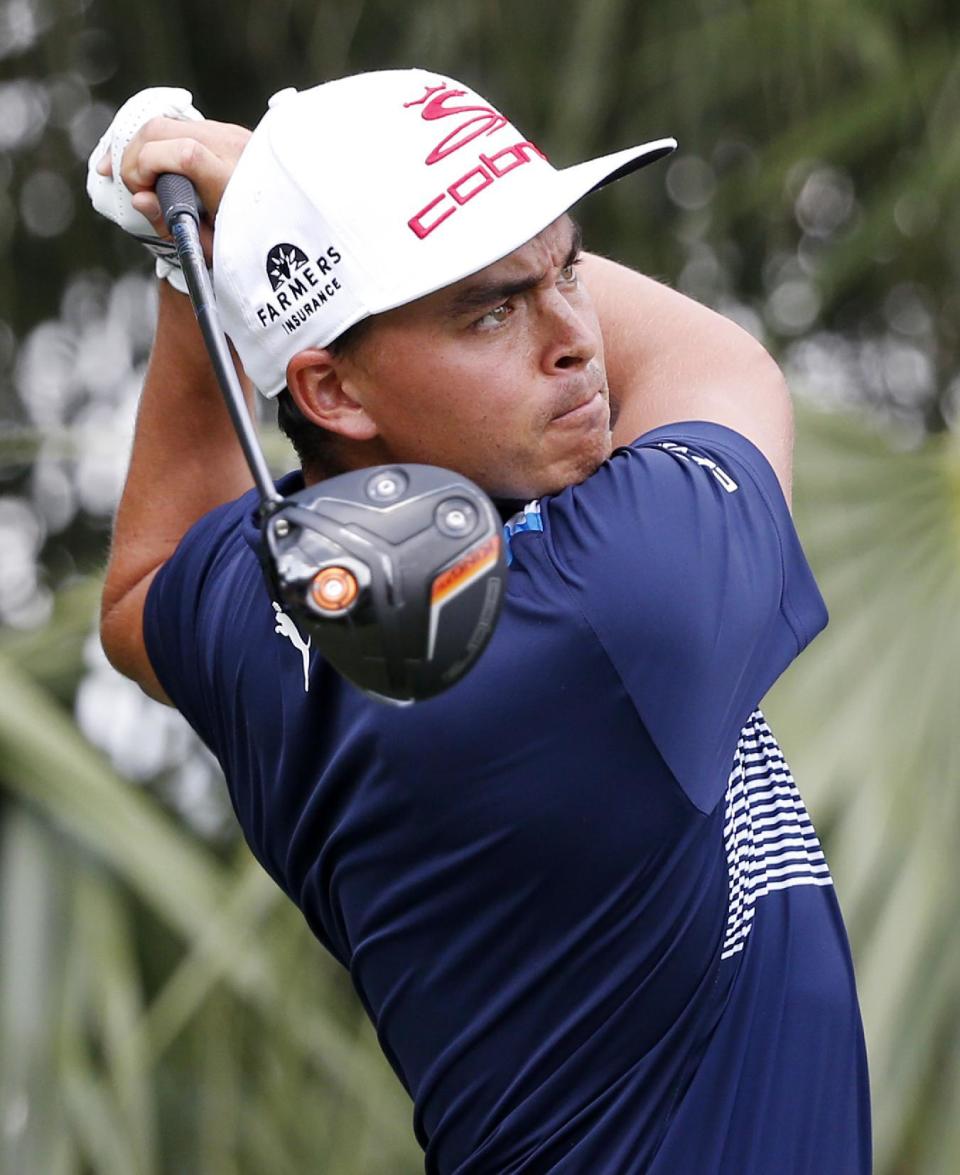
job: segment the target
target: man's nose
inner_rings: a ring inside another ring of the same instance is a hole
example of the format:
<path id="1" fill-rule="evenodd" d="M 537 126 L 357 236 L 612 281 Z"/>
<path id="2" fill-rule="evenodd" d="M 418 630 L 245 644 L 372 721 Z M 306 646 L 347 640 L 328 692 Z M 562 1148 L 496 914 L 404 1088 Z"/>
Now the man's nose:
<path id="1" fill-rule="evenodd" d="M 546 340 L 543 355 L 544 370 L 549 374 L 573 370 L 583 367 L 597 356 L 599 345 L 596 324 L 583 314 L 557 289 L 548 295 Z"/>

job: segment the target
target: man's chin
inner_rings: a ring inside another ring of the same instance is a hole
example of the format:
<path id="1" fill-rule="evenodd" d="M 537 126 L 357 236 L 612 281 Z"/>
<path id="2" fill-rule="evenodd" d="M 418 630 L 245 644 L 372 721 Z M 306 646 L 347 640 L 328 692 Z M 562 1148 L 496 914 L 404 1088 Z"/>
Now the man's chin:
<path id="1" fill-rule="evenodd" d="M 564 486 L 579 484 L 593 474 L 610 456 L 613 450 L 612 435 L 608 427 L 597 439 L 596 443 L 588 449 L 585 445 L 572 464 L 571 470 L 564 482 Z"/>

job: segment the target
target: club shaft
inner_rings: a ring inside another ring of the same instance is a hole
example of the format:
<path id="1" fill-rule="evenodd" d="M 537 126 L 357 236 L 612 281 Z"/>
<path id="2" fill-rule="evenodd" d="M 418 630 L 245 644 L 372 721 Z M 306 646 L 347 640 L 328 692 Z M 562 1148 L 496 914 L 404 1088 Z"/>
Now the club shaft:
<path id="1" fill-rule="evenodd" d="M 170 226 L 197 320 L 230 416 L 244 455 L 260 496 L 262 506 L 283 500 L 273 483 L 218 315 L 212 287 L 203 252 L 196 221 L 190 213 L 177 211 L 172 217 Z"/>

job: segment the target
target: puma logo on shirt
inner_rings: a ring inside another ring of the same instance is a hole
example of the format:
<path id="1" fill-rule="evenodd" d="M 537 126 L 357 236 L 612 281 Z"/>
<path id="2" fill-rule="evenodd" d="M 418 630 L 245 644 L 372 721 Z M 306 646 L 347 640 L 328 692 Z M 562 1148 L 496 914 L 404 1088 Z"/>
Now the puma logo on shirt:
<path id="1" fill-rule="evenodd" d="M 274 632 L 288 638 L 301 655 L 303 672 L 304 688 L 305 692 L 309 692 L 309 653 L 311 645 L 311 639 L 309 635 L 305 642 L 292 619 L 284 612 L 277 603 L 273 601 L 272 606 L 276 614 L 276 622 Z"/>

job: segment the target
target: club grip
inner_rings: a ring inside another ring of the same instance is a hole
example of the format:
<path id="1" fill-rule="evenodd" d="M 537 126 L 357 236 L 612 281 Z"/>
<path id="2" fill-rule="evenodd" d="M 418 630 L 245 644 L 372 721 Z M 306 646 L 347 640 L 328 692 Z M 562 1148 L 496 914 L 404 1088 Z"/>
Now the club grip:
<path id="1" fill-rule="evenodd" d="M 164 173 L 157 178 L 156 193 L 160 203 L 163 216 L 169 230 L 173 232 L 173 223 L 176 217 L 182 214 L 188 214 L 198 225 L 200 218 L 199 201 L 193 184 L 187 177 L 173 173 Z"/>

